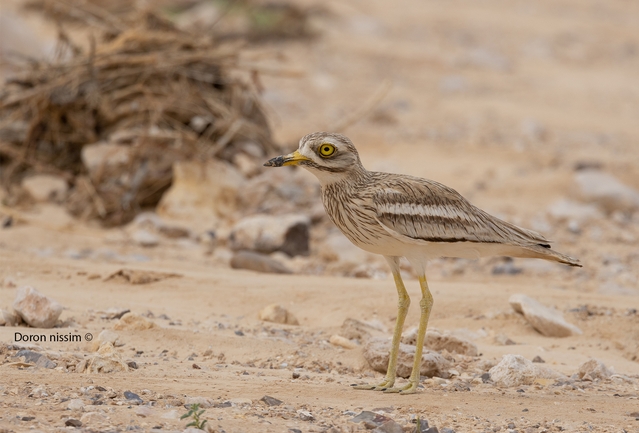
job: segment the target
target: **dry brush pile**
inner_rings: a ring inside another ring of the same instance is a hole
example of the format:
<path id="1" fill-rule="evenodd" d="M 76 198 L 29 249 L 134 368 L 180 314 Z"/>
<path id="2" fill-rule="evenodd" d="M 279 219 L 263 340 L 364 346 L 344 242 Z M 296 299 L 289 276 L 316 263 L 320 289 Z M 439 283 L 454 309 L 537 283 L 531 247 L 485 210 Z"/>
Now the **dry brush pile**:
<path id="1" fill-rule="evenodd" d="M 59 42 L 61 55 L 53 63 L 31 60 L 23 63 L 21 72 L 9 80 L 0 91 L 0 173 L 10 204 L 19 202 L 24 195 L 19 186 L 23 177 L 35 174 L 53 174 L 65 179 L 71 188 L 63 201 L 72 214 L 83 217 L 98 217 L 107 225 L 121 224 L 130 220 L 141 208 L 155 205 L 172 181 L 172 165 L 177 160 L 217 158 L 231 162 L 237 153 L 246 152 L 256 158 L 276 152 L 256 87 L 249 78 L 251 71 L 241 71 L 238 65 L 239 44 L 222 44 L 213 36 L 203 36 L 179 29 L 154 12 L 133 10 L 121 17 L 103 11 L 104 16 L 96 18 L 93 8 L 74 16 L 101 30 L 101 36 L 84 47 L 74 44 L 63 31 Z"/>

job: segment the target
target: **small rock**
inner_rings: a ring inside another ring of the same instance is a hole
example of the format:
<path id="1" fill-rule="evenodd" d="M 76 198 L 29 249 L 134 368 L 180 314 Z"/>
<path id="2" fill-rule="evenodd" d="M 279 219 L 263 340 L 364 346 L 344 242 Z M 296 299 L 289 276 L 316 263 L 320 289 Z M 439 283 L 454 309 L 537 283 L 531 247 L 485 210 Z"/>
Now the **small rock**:
<path id="1" fill-rule="evenodd" d="M 201 408 L 208 408 L 212 407 L 213 403 L 212 402 L 209 398 L 201 396 L 195 396 L 191 397 L 186 397 L 185 401 L 184 402 L 185 407 L 190 407 L 190 406 L 195 404 L 199 404 Z"/>
<path id="2" fill-rule="evenodd" d="M 348 349 L 353 349 L 357 347 L 358 345 L 354 342 L 346 338 L 335 334 L 330 337 L 329 342 L 334 345 Z"/>
<path id="3" fill-rule="evenodd" d="M 263 402 L 268 406 L 278 406 L 282 404 L 283 402 L 280 400 L 277 399 L 266 395 L 259 400 Z"/>
<path id="4" fill-rule="evenodd" d="M 130 391 L 125 391 L 123 395 L 124 395 L 125 399 L 130 403 L 139 405 L 143 403 L 143 401 L 139 395 Z"/>
<path id="5" fill-rule="evenodd" d="M 148 231 L 143 229 L 139 229 L 134 232 L 131 236 L 132 240 L 137 244 L 144 247 L 153 247 L 159 245 L 159 238 L 154 234 Z"/>
<path id="6" fill-rule="evenodd" d="M 34 364 L 39 367 L 50 369 L 55 368 L 57 364 L 53 362 L 48 358 L 46 356 L 34 351 L 30 350 L 20 350 L 16 355 L 16 357 L 24 357 L 25 362 Z"/>
<path id="7" fill-rule="evenodd" d="M 299 325 L 299 322 L 295 316 L 283 307 L 277 304 L 271 304 L 260 311 L 259 316 L 260 320 L 275 323 L 294 325 Z"/>
<path id="8" fill-rule="evenodd" d="M 80 427 L 82 426 L 82 422 L 80 420 L 72 418 L 70 418 L 65 421 L 65 426 L 76 427 Z"/>
<path id="9" fill-rule="evenodd" d="M 176 409 L 172 409 L 162 415 L 161 416 L 162 419 L 176 420 L 180 419 L 180 414 Z"/>
<path id="10" fill-rule="evenodd" d="M 364 347 L 363 355 L 373 369 L 379 372 L 385 373 L 387 369 L 388 365 L 391 342 L 389 339 L 381 338 L 373 338 Z M 420 375 L 429 377 L 438 376 L 448 376 L 448 370 L 450 367 L 450 362 L 440 354 L 436 352 L 428 350 L 423 350 L 422 359 L 420 370 Z M 398 352 L 397 369 L 397 376 L 405 378 L 410 376 L 412 369 L 416 347 L 411 345 L 400 343 Z"/>
<path id="11" fill-rule="evenodd" d="M 308 411 L 304 410 L 298 410 L 297 413 L 300 420 L 305 421 L 312 421 L 315 419 L 312 413 Z"/>
<path id="12" fill-rule="evenodd" d="M 437 351 L 447 350 L 448 352 L 461 354 L 469 356 L 477 356 L 478 352 L 477 346 L 471 342 L 453 335 L 448 332 L 442 333 L 436 330 L 427 330 L 424 342 L 424 346 L 432 350 Z M 406 344 L 415 345 L 417 336 L 418 328 L 413 328 L 412 330 L 408 331 L 402 339 L 402 342 Z"/>
<path id="13" fill-rule="evenodd" d="M 233 406 L 245 406 L 252 405 L 252 400 L 248 398 L 244 398 L 238 397 L 240 398 L 234 398 L 229 400 Z"/>
<path id="14" fill-rule="evenodd" d="M 622 183 L 616 178 L 610 174 L 596 170 L 583 170 L 575 173 L 575 180 L 580 190 L 580 196 L 583 201 L 595 203 L 607 213 L 611 213 L 617 210 L 624 211 L 631 211 L 639 209 L 639 192 Z"/>
<path id="15" fill-rule="evenodd" d="M 82 399 L 71 399 L 67 404 L 67 409 L 74 411 L 81 411 L 84 407 L 85 405 Z"/>
<path id="16" fill-rule="evenodd" d="M 131 313 L 127 313 L 113 325 L 113 330 L 124 330 L 141 331 L 151 329 L 156 327 L 155 323 L 141 316 Z"/>
<path id="17" fill-rule="evenodd" d="M 596 359 L 590 359 L 584 363 L 579 367 L 578 374 L 579 378 L 582 379 L 587 375 L 592 379 L 607 379 L 615 373 L 610 369 L 602 362 Z"/>
<path id="18" fill-rule="evenodd" d="M 112 307 L 104 311 L 102 316 L 100 317 L 108 320 L 119 319 L 125 314 L 131 311 L 127 308 Z"/>
<path id="19" fill-rule="evenodd" d="M 379 426 L 372 430 L 372 433 L 404 433 L 403 427 L 392 419 L 383 423 Z"/>
<path id="20" fill-rule="evenodd" d="M 81 416 L 80 421 L 84 424 L 94 424 L 104 422 L 107 420 L 106 416 L 98 412 L 89 412 L 85 413 Z"/>
<path id="21" fill-rule="evenodd" d="M 363 411 L 350 420 L 350 421 L 354 423 L 363 423 L 366 428 L 371 430 L 380 426 L 386 422 L 391 421 L 389 417 L 379 414 L 375 412 L 367 411 Z"/>
<path id="22" fill-rule="evenodd" d="M 361 343 L 373 337 L 385 337 L 387 334 L 387 328 L 379 321 L 372 321 L 364 322 L 350 318 L 346 318 L 340 329 L 339 335 L 350 340 L 359 340 Z"/>
<path id="23" fill-rule="evenodd" d="M 533 299 L 521 294 L 515 294 L 510 297 L 509 302 L 514 310 L 523 315 L 530 325 L 543 335 L 551 337 L 564 337 L 582 334 L 582 331 L 576 326 L 566 322 L 562 314 L 558 311 L 545 306 Z"/>
<path id="24" fill-rule="evenodd" d="M 123 361 L 120 355 L 111 343 L 104 343 L 99 349 L 96 354 L 86 360 L 86 364 L 76 367 L 76 371 L 80 372 L 85 371 L 91 373 L 102 373 L 125 372 L 129 370 L 127 363 Z"/>
<path id="25" fill-rule="evenodd" d="M 114 347 L 124 345 L 118 341 L 119 335 L 115 332 L 110 330 L 104 329 L 106 330 L 101 331 L 97 338 L 92 342 L 93 350 L 97 351 L 103 344 L 108 343 L 112 344 Z"/>
<path id="26" fill-rule="evenodd" d="M 537 355 L 537 356 L 534 357 L 532 361 L 534 363 L 545 363 L 545 360 L 541 358 L 541 357 Z"/>
<path id="27" fill-rule="evenodd" d="M 29 286 L 25 286 L 18 289 L 13 305 L 15 312 L 28 324 L 33 327 L 40 328 L 52 328 L 55 324 L 63 309 L 62 305 L 50 298 L 42 294 L 35 289 Z"/>
<path id="28" fill-rule="evenodd" d="M 81 158 L 84 165 L 92 178 L 97 180 L 105 171 L 105 169 L 112 169 L 122 167 L 128 164 L 131 158 L 131 154 L 132 150 L 131 146 L 105 142 L 97 142 L 99 143 L 88 144 L 82 147 L 81 154 Z"/>
<path id="29" fill-rule="evenodd" d="M 516 345 L 516 342 L 515 342 L 506 335 L 502 333 L 498 333 L 494 338 L 495 343 L 499 345 Z"/>
<path id="30" fill-rule="evenodd" d="M 546 367 L 537 366 L 530 361 L 519 355 L 508 354 L 503 356 L 502 360 L 496 365 L 489 370 L 490 379 L 498 386 L 507 387 L 511 387 L 525 385 L 530 385 L 534 383 L 536 379 L 555 379 L 562 378 L 562 375 Z"/>
<path id="31" fill-rule="evenodd" d="M 21 317 L 14 313 L 7 310 L 1 309 L 0 310 L 0 326 L 15 326 L 21 323 L 22 322 Z"/>
<path id="32" fill-rule="evenodd" d="M 23 179 L 22 186 L 29 194 L 33 199 L 39 202 L 50 201 L 63 201 L 68 190 L 68 183 L 62 178 L 57 176 L 45 174 L 37 174 Z"/>
<path id="33" fill-rule="evenodd" d="M 151 416 L 152 413 L 152 409 L 148 406 L 140 406 L 134 411 L 137 416 L 145 418 Z"/>
<path id="34" fill-rule="evenodd" d="M 246 269 L 266 273 L 290 274 L 293 272 L 278 261 L 266 255 L 250 251 L 239 251 L 234 253 L 230 261 L 230 266 L 235 269 Z"/>
<path id="35" fill-rule="evenodd" d="M 282 251 L 290 256 L 303 255 L 309 255 L 309 233 L 310 221 L 307 216 L 294 214 L 273 216 L 267 215 L 259 215 L 243 218 L 232 228 L 229 238 L 231 248 L 235 250 L 249 250 L 267 254 L 277 251 Z"/>

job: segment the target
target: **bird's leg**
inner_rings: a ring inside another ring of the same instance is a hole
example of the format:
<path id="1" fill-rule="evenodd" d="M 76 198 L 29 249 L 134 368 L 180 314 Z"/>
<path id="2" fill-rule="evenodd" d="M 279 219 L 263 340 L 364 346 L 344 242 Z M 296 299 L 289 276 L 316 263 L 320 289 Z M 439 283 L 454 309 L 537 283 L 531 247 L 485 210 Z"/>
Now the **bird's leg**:
<path id="1" fill-rule="evenodd" d="M 391 347 L 387 372 L 385 378 L 381 383 L 374 385 L 354 385 L 355 389 L 388 391 L 395 390 L 393 387 L 396 378 L 397 360 L 401 335 L 410 303 L 410 299 L 401 278 L 399 267 L 399 257 L 385 257 L 391 268 L 395 282 L 398 294 L 398 311 Z"/>
<path id="2" fill-rule="evenodd" d="M 430 292 L 425 275 L 423 274 L 419 277 L 419 281 L 422 293 L 422 298 L 420 301 L 420 310 L 421 312 L 416 344 L 416 349 L 413 367 L 411 375 L 409 379 L 409 384 L 404 387 L 399 391 L 402 395 L 415 393 L 420 379 L 420 373 L 424 341 L 428 322 L 433 303 L 433 298 Z"/>

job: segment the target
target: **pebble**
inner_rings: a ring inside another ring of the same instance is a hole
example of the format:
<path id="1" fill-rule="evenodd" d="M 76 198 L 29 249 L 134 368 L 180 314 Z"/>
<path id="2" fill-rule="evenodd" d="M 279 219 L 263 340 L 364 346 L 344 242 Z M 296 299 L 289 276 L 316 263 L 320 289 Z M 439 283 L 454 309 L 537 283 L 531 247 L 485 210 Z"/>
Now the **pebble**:
<path id="1" fill-rule="evenodd" d="M 44 355 L 34 351 L 30 350 L 21 350 L 16 353 L 16 357 L 24 357 L 25 362 L 35 364 L 36 366 L 48 369 L 52 369 L 56 367 L 56 364 Z"/>
<path id="2" fill-rule="evenodd" d="M 152 412 L 152 409 L 148 406 L 138 406 L 140 407 L 136 408 L 135 413 L 137 416 L 145 418 L 151 416 Z"/>
<path id="3" fill-rule="evenodd" d="M 62 311 L 64 307 L 54 300 L 42 294 L 30 286 L 24 286 L 18 289 L 16 297 L 13 304 L 13 308 L 18 315 L 29 325 L 36 328 L 52 328 L 56 323 Z"/>
<path id="4" fill-rule="evenodd" d="M 544 336 L 553 337 L 565 337 L 573 335 L 579 335 L 583 333 L 578 327 L 565 321 L 564 317 L 559 311 L 545 306 L 533 299 L 522 294 L 515 294 L 510 297 L 509 301 L 514 311 L 523 315 L 530 325 Z"/>
<path id="5" fill-rule="evenodd" d="M 240 220 L 232 229 L 229 238 L 231 248 L 235 250 L 249 250 L 267 254 L 277 251 L 282 251 L 290 256 L 303 255 L 309 255 L 309 234 L 310 220 L 307 216 L 299 214 L 277 215 L 255 215 Z"/>
<path id="6" fill-rule="evenodd" d="M 353 349 L 359 346 L 354 342 L 346 338 L 336 334 L 335 334 L 330 337 L 329 342 L 334 345 L 348 349 Z"/>
<path id="7" fill-rule="evenodd" d="M 278 406 L 282 404 L 284 402 L 280 400 L 270 396 L 265 395 L 265 396 L 260 399 L 260 401 L 264 402 L 267 406 Z"/>
<path id="8" fill-rule="evenodd" d="M 125 391 L 123 395 L 124 395 L 125 399 L 130 403 L 139 405 L 143 403 L 143 401 L 139 395 L 130 391 Z"/>
<path id="9" fill-rule="evenodd" d="M 15 326 L 22 322 L 21 317 L 8 310 L 0 309 L 0 326 Z"/>
<path id="10" fill-rule="evenodd" d="M 46 174 L 38 174 L 30 176 L 24 178 L 21 185 L 34 200 L 38 202 L 53 201 L 63 201 L 68 190 L 68 184 L 64 179 L 58 176 Z"/>
<path id="11" fill-rule="evenodd" d="M 119 319 L 125 314 L 130 312 L 130 309 L 126 308 L 115 307 L 111 307 L 104 311 L 102 315 L 101 314 L 101 318 L 108 320 Z"/>
<path id="12" fill-rule="evenodd" d="M 159 245 L 159 238 L 154 234 L 144 229 L 140 229 L 133 232 L 131 236 L 132 240 L 137 244 L 144 247 L 153 247 Z"/>
<path id="13" fill-rule="evenodd" d="M 101 413 L 97 412 L 86 412 L 81 416 L 80 421 L 84 424 L 93 424 L 97 423 L 104 422 L 107 420 L 106 416 Z"/>
<path id="14" fill-rule="evenodd" d="M 278 304 L 271 304 L 260 311 L 259 315 L 259 319 L 263 321 L 275 323 L 294 325 L 299 325 L 299 322 L 295 316 L 282 306 Z"/>
<path id="15" fill-rule="evenodd" d="M 267 255 L 250 251 L 239 251 L 234 253 L 230 260 L 230 266 L 234 269 L 245 269 L 265 273 L 290 274 L 293 272 L 280 262 L 272 258 Z"/>
<path id="16" fill-rule="evenodd" d="M 144 317 L 131 313 L 127 313 L 113 325 L 113 330 L 124 330 L 139 331 L 151 329 L 156 327 L 155 323 L 149 320 Z"/>
<path id="17" fill-rule="evenodd" d="M 437 351 L 447 350 L 447 352 L 461 354 L 469 356 L 477 356 L 478 352 L 477 346 L 473 343 L 469 341 L 453 335 L 448 332 L 441 332 L 437 330 L 428 330 L 424 340 L 424 346 L 432 350 Z M 415 346 L 418 328 L 413 328 L 408 331 L 402 339 L 402 343 L 414 345 Z"/>
<path id="18" fill-rule="evenodd" d="M 201 408 L 209 408 L 213 406 L 213 402 L 209 398 L 201 396 L 194 396 L 192 397 L 186 397 L 185 401 L 184 402 L 185 407 L 190 407 L 190 406 L 195 404 L 199 404 Z"/>
<path id="19" fill-rule="evenodd" d="M 76 427 L 80 427 L 82 426 L 82 422 L 80 420 L 72 418 L 70 418 L 65 421 L 65 426 Z"/>
<path id="20" fill-rule="evenodd" d="M 364 347 L 363 355 L 373 369 L 379 372 L 385 373 L 388 365 L 391 342 L 388 338 L 373 338 Z M 424 350 L 420 370 L 420 375 L 429 377 L 438 376 L 448 376 L 448 370 L 450 367 L 450 362 L 440 354 L 436 352 L 428 350 Z M 416 347 L 411 345 L 400 343 L 398 352 L 397 369 L 397 376 L 405 378 L 410 376 L 412 369 Z"/>
<path id="21" fill-rule="evenodd" d="M 502 360 L 496 365 L 489 370 L 489 377 L 496 385 L 504 387 L 510 387 L 533 384 L 536 379 L 561 379 L 563 376 L 547 367 L 537 366 L 530 361 L 519 355 L 508 354 L 503 356 Z"/>
<path id="22" fill-rule="evenodd" d="M 585 362 L 579 367 L 578 374 L 579 378 L 583 380 L 588 375 L 591 379 L 608 379 L 615 373 L 604 364 L 604 363 L 597 359 L 592 358 Z"/>
<path id="23" fill-rule="evenodd" d="M 81 411 L 84 407 L 85 405 L 82 399 L 71 399 L 67 404 L 67 409 L 74 411 Z"/>
<path id="24" fill-rule="evenodd" d="M 92 342 L 94 352 L 97 351 L 103 344 L 108 343 L 112 344 L 114 346 L 122 346 L 123 344 L 119 342 L 119 336 L 116 332 L 106 329 L 101 331 L 97 338 Z"/>
<path id="25" fill-rule="evenodd" d="M 76 371 L 80 372 L 85 371 L 91 373 L 104 373 L 125 372 L 129 370 L 127 363 L 123 361 L 120 355 L 111 343 L 105 343 L 101 345 L 96 354 L 87 359 L 83 365 L 83 361 L 76 367 Z"/>
<path id="26" fill-rule="evenodd" d="M 304 410 L 298 410 L 297 413 L 299 418 L 303 421 L 313 421 L 315 418 L 311 412 Z"/>

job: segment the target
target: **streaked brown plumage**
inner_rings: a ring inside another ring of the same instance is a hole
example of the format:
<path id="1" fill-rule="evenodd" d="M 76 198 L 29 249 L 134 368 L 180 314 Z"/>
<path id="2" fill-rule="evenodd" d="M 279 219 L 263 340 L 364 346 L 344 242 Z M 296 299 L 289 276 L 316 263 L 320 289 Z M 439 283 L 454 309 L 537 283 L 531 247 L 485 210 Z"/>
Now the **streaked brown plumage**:
<path id="1" fill-rule="evenodd" d="M 425 264 L 428 259 L 439 257 L 459 257 L 472 258 L 495 255 L 546 259 L 574 266 L 581 266 L 577 260 L 552 250 L 548 240 L 536 232 L 521 228 L 497 218 L 474 206 L 454 190 L 436 182 L 411 176 L 367 171 L 361 164 L 357 151 L 349 138 L 338 134 L 320 132 L 307 135 L 300 140 L 299 149 L 292 154 L 271 159 L 265 166 L 301 165 L 317 176 L 322 188 L 322 201 L 329 217 L 351 242 L 367 251 L 383 255 L 391 267 L 398 291 L 399 305 L 388 370 L 385 380 L 377 385 L 365 385 L 358 388 L 383 390 L 389 392 L 413 393 L 417 389 L 423 341 L 433 300 L 425 279 Z M 399 257 L 406 257 L 418 273 L 423 296 L 420 304 L 421 314 L 414 365 L 408 386 L 394 389 L 398 345 L 406 313 L 410 302 L 399 273 Z"/>

